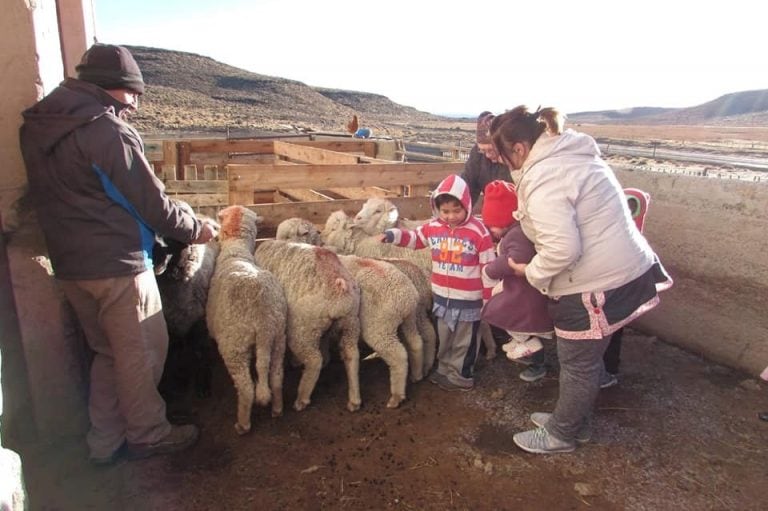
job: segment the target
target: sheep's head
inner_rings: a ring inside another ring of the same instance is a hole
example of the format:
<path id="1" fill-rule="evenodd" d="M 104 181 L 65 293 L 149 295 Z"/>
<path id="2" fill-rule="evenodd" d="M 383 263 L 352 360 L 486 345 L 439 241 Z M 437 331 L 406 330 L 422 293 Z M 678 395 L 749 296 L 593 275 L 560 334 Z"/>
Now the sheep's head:
<path id="1" fill-rule="evenodd" d="M 322 239 L 327 247 L 332 247 L 343 253 L 348 252 L 351 241 L 352 231 L 351 233 L 352 226 L 351 221 L 347 214 L 341 209 L 330 214 L 324 228 L 321 234 Z"/>
<path id="2" fill-rule="evenodd" d="M 278 225 L 275 239 L 289 241 L 300 242 L 320 246 L 324 245 L 319 232 L 313 223 L 301 218 L 296 217 L 285 220 Z"/>
<path id="3" fill-rule="evenodd" d="M 237 205 L 228 207 L 218 212 L 218 219 L 221 225 L 221 229 L 219 233 L 219 240 L 224 241 L 231 239 L 243 239 L 254 243 L 258 233 L 257 225 L 263 220 L 256 213 L 242 206 Z"/>
<path id="4" fill-rule="evenodd" d="M 399 219 L 399 213 L 396 206 L 387 199 L 379 198 L 370 198 L 364 204 L 362 208 L 357 214 L 354 219 L 354 225 L 363 230 L 366 234 L 371 235 L 379 234 L 390 228 L 396 227 Z"/>

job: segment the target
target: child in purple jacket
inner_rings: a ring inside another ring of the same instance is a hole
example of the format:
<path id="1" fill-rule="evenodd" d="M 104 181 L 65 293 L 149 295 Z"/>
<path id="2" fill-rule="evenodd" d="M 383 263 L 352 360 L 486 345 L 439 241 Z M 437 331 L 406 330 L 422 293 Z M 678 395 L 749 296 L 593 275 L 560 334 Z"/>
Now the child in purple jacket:
<path id="1" fill-rule="evenodd" d="M 517 196 L 513 184 L 497 180 L 490 183 L 485 187 L 482 219 L 495 239 L 499 241 L 497 259 L 486 266 L 484 270 L 487 277 L 501 281 L 483 310 L 482 318 L 490 324 L 503 329 L 511 336 L 510 341 L 502 347 L 508 358 L 515 360 L 531 356 L 531 365 L 520 374 L 520 378 L 529 382 L 538 380 L 546 375 L 541 339 L 551 339 L 553 335 L 553 325 L 548 313 L 546 296 L 530 285 L 525 277 L 516 275 L 508 263 L 508 257 L 517 262 L 529 262 L 535 254 L 534 245 L 524 234 L 513 214 L 517 209 Z"/>

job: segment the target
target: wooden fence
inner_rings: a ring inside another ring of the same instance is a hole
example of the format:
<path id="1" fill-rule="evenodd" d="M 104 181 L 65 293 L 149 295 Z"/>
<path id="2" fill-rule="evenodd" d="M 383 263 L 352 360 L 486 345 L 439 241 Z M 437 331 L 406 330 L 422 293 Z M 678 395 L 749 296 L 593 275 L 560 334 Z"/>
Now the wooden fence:
<path id="1" fill-rule="evenodd" d="M 282 220 L 298 216 L 322 226 L 331 212 L 341 209 L 354 215 L 369 197 L 386 197 L 398 206 L 403 217 L 425 219 L 431 215 L 428 198 L 429 193 L 445 176 L 463 171 L 463 161 L 445 161 L 433 163 L 408 163 L 378 157 L 383 153 L 381 142 L 366 140 L 315 140 L 245 139 L 239 140 L 204 139 L 200 140 L 167 140 L 153 144 L 153 150 L 147 152 L 157 174 L 165 183 L 167 195 L 187 201 L 197 212 L 211 216 L 224 207 L 236 204 L 247 206 L 265 218 L 261 231 L 268 236 Z M 395 157 L 394 141 L 388 156 Z"/>

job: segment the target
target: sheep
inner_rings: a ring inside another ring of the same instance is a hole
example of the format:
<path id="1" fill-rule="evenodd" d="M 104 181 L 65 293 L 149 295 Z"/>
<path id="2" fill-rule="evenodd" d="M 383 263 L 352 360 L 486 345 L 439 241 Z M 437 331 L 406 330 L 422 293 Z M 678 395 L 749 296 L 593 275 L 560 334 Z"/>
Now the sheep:
<path id="1" fill-rule="evenodd" d="M 191 374 L 197 396 L 210 395 L 211 368 L 212 358 L 210 352 L 212 344 L 205 321 L 208 291 L 219 249 L 218 243 L 215 239 L 205 244 L 189 245 L 169 238 L 156 236 L 152 257 L 155 275 L 163 306 L 163 312 L 169 335 L 169 351 L 160 387 L 164 393 L 176 391 L 175 383 L 186 382 Z M 190 205 L 183 201 L 172 199 L 177 206 L 190 214 L 195 214 Z"/>
<path id="2" fill-rule="evenodd" d="M 414 341 L 408 337 L 410 333 L 406 335 L 414 320 L 420 341 L 415 341 L 423 345 L 423 360 L 421 377 L 412 372 L 411 378 L 415 381 L 419 380 L 430 371 L 434 363 L 436 348 L 436 333 L 429 317 L 432 304 L 432 296 L 429 279 L 416 264 L 404 259 L 388 258 L 382 260 L 392 264 L 409 278 L 418 295 L 418 301 L 412 316 L 407 319 L 407 325 L 400 329 L 407 346 L 412 346 Z M 280 223 L 278 227 L 278 233 L 282 230 L 284 238 L 288 241 L 301 241 L 306 239 L 302 232 L 310 232 L 315 226 L 304 219 L 290 219 Z M 355 272 L 355 268 L 345 258 L 340 256 L 343 264 L 348 268 L 360 285 L 364 296 L 366 291 Z M 337 221 L 346 223 L 347 217 L 343 210 L 340 214 L 332 215 L 332 222 Z M 413 350 L 409 349 L 410 366 L 413 371 L 416 363 L 412 354 Z M 293 226 L 306 224 L 306 229 L 298 229 Z M 395 286 L 394 281 L 384 285 Z M 389 268 L 383 268 L 389 273 Z M 331 231 L 338 232 L 338 228 Z M 335 248 L 330 244 L 328 248 Z M 410 293 L 409 289 L 403 293 Z M 361 309 L 361 322 L 363 314 Z"/>
<path id="3" fill-rule="evenodd" d="M 321 235 L 326 246 L 333 247 L 340 253 L 352 253 L 359 256 L 367 257 L 400 258 L 412 261 L 431 279 L 432 261 L 431 252 L 429 248 L 414 250 L 380 242 L 379 234 L 369 235 L 374 226 L 389 225 L 384 218 L 386 211 L 390 216 L 390 220 L 394 216 L 388 208 L 387 204 L 394 206 L 391 202 L 380 199 L 369 199 L 366 203 L 369 207 L 365 206 L 353 223 L 342 209 L 330 214 Z M 480 324 L 480 337 L 486 348 L 486 359 L 490 360 L 496 356 L 497 348 L 490 326 L 483 320 Z M 381 207 L 374 207 L 377 203 Z"/>
<path id="4" fill-rule="evenodd" d="M 321 235 L 326 247 L 333 247 L 338 253 L 358 255 L 362 257 L 395 258 L 410 260 L 416 264 L 428 278 L 431 278 L 432 259 L 429 249 L 414 250 L 390 244 L 381 243 L 379 234 L 369 235 L 361 228 L 353 223 L 343 210 L 338 210 L 330 214 Z"/>
<path id="5" fill-rule="evenodd" d="M 287 338 L 290 350 L 304 367 L 300 381 L 294 408 L 298 411 L 305 409 L 309 404 L 323 364 L 323 359 L 320 347 L 322 334 L 334 325 L 340 333 L 340 346 L 348 381 L 348 411 L 357 411 L 361 405 L 359 382 L 359 355 L 358 340 L 360 336 L 360 289 L 334 252 L 324 248 L 301 243 L 294 243 L 281 240 L 268 240 L 261 243 L 254 253 L 257 264 L 271 271 L 278 279 L 284 290 L 288 306 Z"/>
<path id="6" fill-rule="evenodd" d="M 322 246 L 323 244 L 319 231 L 313 223 L 302 218 L 294 217 L 283 221 L 278 225 L 275 238 L 278 240 L 300 242 L 318 246 Z"/>
<path id="7" fill-rule="evenodd" d="M 174 392 L 175 382 L 185 382 L 191 374 L 197 396 L 210 396 L 211 366 L 212 358 L 209 353 L 212 342 L 206 324 L 206 306 L 209 287 L 219 249 L 218 242 L 213 240 L 205 244 L 189 245 L 169 239 L 157 238 L 153 250 L 154 269 L 163 307 L 163 312 L 169 335 L 169 351 L 160 387 L 165 392 Z"/>
<path id="8" fill-rule="evenodd" d="M 236 388 L 238 396 L 238 409 L 235 427 L 238 434 L 245 434 L 251 430 L 251 411 L 253 402 L 263 406 L 272 401 L 272 417 L 280 416 L 283 411 L 283 395 L 284 359 L 286 340 L 287 302 L 281 286 L 273 274 L 255 265 L 253 255 L 257 231 L 257 224 L 261 219 L 257 214 L 241 206 L 230 206 L 219 212 L 220 230 L 220 249 L 210 287 L 206 311 L 208 326 Z M 249 364 L 254 355 L 257 377 L 255 392 Z"/>
<path id="9" fill-rule="evenodd" d="M 379 234 L 390 228 L 415 229 L 424 223 L 424 221 L 401 219 L 397 207 L 390 201 L 384 198 L 378 197 L 372 197 L 367 200 L 354 218 L 354 225 L 362 229 L 366 234 L 371 235 Z"/>
<path id="10" fill-rule="evenodd" d="M 418 332 L 423 342 L 423 375 L 429 374 L 434 364 L 437 346 L 437 336 L 430 316 L 432 308 L 433 299 L 430 280 L 415 263 L 405 259 L 391 258 L 383 258 L 382 260 L 393 265 L 409 278 L 417 291 L 419 299 L 415 312 L 415 318 Z"/>
<path id="11" fill-rule="evenodd" d="M 390 397 L 386 406 L 394 409 L 406 398 L 406 380 L 409 367 L 412 382 L 420 381 L 424 375 L 423 342 L 418 330 L 415 313 L 419 303 L 419 294 L 410 279 L 392 264 L 385 261 L 348 255 L 339 255 L 339 259 L 355 279 L 361 290 L 361 298 L 359 314 L 362 338 L 389 366 L 390 376 Z M 406 347 L 398 339 L 398 327 L 402 333 Z"/>

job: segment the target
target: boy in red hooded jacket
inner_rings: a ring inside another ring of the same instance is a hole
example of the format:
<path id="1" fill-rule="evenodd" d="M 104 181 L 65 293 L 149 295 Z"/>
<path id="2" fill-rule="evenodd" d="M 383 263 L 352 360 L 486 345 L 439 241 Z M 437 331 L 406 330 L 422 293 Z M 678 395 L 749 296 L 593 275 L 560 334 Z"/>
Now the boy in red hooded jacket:
<path id="1" fill-rule="evenodd" d="M 432 256 L 432 271 L 433 313 L 436 318 L 439 347 L 437 355 L 438 366 L 429 379 L 445 390 L 471 390 L 474 385 L 474 367 L 479 351 L 478 333 L 483 303 L 490 298 L 493 282 L 483 275 L 483 267 L 495 258 L 491 235 L 482 222 L 470 215 L 472 204 L 469 188 L 464 180 L 456 175 L 451 175 L 441 182 L 431 196 L 431 202 L 434 218 L 414 230 L 388 229 L 382 236 L 382 241 L 413 249 L 430 247 Z"/>

